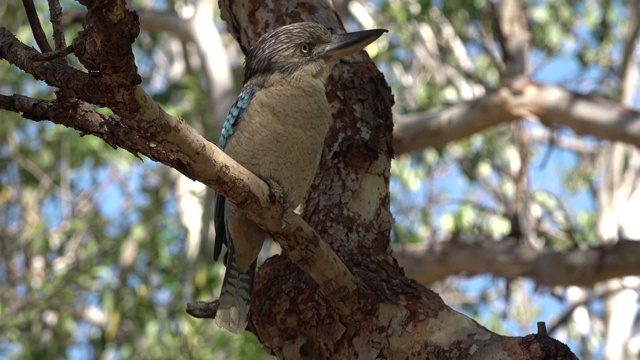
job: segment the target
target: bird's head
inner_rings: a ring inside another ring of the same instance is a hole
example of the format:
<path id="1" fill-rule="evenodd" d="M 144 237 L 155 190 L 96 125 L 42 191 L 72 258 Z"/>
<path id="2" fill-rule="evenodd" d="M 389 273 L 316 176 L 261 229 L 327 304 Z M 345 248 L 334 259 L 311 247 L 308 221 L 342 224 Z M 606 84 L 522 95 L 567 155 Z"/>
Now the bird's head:
<path id="1" fill-rule="evenodd" d="M 249 51 L 246 61 L 245 70 L 245 82 L 255 77 L 277 75 L 287 78 L 313 77 L 325 79 L 332 67 L 341 57 L 350 55 L 362 49 L 388 30 L 378 29 L 339 34 L 333 34 L 324 26 L 316 23 L 308 22 L 301 22 L 280 27 L 262 36 Z"/>

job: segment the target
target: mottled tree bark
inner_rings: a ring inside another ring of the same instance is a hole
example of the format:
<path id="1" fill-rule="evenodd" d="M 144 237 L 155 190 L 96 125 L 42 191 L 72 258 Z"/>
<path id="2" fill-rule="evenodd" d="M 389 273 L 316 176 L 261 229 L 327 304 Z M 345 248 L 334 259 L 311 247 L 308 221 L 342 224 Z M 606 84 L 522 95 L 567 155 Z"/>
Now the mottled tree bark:
<path id="1" fill-rule="evenodd" d="M 386 358 L 452 358 L 573 358 L 568 348 L 543 334 L 521 338 L 509 338 L 494 334 L 472 320 L 448 308 L 437 294 L 407 278 L 392 256 L 390 248 L 390 231 L 393 219 L 389 209 L 389 167 L 393 156 L 392 141 L 393 121 L 391 111 L 393 97 L 382 75 L 363 52 L 338 64 L 330 80 L 326 96 L 334 107 L 334 123 L 326 140 L 322 161 L 311 191 L 304 203 L 303 217 L 333 249 L 357 280 L 340 289 L 348 294 L 343 303 L 327 288 L 317 285 L 308 274 L 299 268 L 300 260 L 292 261 L 286 252 L 265 262 L 258 273 L 252 302 L 251 327 L 265 347 L 279 358 L 295 359 L 316 358 L 358 358 L 363 359 Z M 342 27 L 334 11 L 323 1 L 299 2 L 239 1 L 220 1 L 222 16 L 245 51 L 261 35 L 281 25 L 299 21 L 319 22 L 336 31 L 342 31 Z"/>

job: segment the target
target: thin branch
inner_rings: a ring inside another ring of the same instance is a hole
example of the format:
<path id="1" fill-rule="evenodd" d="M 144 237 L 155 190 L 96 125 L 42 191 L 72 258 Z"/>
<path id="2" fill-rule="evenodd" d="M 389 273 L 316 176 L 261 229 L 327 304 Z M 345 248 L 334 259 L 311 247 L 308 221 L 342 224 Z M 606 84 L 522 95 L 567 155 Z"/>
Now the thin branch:
<path id="1" fill-rule="evenodd" d="M 505 65 L 499 54 L 497 50 L 498 46 L 490 34 L 485 31 L 485 27 L 480 24 L 476 25 L 481 37 L 481 43 L 482 47 L 489 58 L 492 64 L 498 69 L 500 73 L 503 73 L 505 69 Z M 491 12 L 495 10 L 491 2 L 488 3 L 491 4 L 487 7 L 485 19 L 492 19 L 492 14 Z M 493 20 L 489 22 L 493 25 Z"/>
<path id="2" fill-rule="evenodd" d="M 35 162 L 28 157 L 24 156 L 20 151 L 19 141 L 15 133 L 8 133 L 5 140 L 7 141 L 8 148 L 11 153 L 11 157 L 16 163 L 20 167 L 30 174 L 36 179 L 38 179 L 39 185 L 42 189 L 43 192 L 47 193 L 60 190 L 59 186 L 54 181 L 49 174 L 45 171 Z"/>
<path id="3" fill-rule="evenodd" d="M 102 77 L 96 76 L 92 76 L 86 73 L 70 67 L 64 63 L 55 59 L 47 60 L 40 60 L 43 58 L 41 53 L 21 42 L 9 31 L 0 27 L 0 59 L 5 59 L 11 64 L 16 66 L 37 79 L 41 79 L 51 86 L 63 89 L 66 96 L 82 98 L 89 102 L 106 105 L 109 101 L 107 95 L 111 93 L 114 86 L 113 82 L 107 81 Z"/>
<path id="4" fill-rule="evenodd" d="M 68 46 L 51 52 L 34 54 L 29 60 L 36 61 L 47 61 L 61 58 L 65 57 L 73 52 L 73 46 Z"/>
<path id="5" fill-rule="evenodd" d="M 64 29 L 62 23 L 62 9 L 58 0 L 48 0 L 49 7 L 50 13 L 50 20 L 52 24 L 53 28 L 53 36 L 55 47 L 58 51 L 67 47 L 66 42 L 64 35 Z"/>
<path id="6" fill-rule="evenodd" d="M 23 0 L 23 3 L 28 20 L 36 41 L 42 53 L 51 52 L 52 49 L 47 39 L 40 22 L 36 9 L 34 5 L 33 0 Z"/>
<path id="7" fill-rule="evenodd" d="M 525 136 L 526 141 L 532 143 L 547 143 L 549 147 L 556 147 L 585 155 L 595 155 L 601 151 L 601 144 L 592 140 L 590 141 L 586 139 L 582 138 L 568 136 L 558 133 L 552 129 L 539 127 L 528 129 L 527 133 Z M 540 163 L 544 166 L 544 161 Z"/>
<path id="8" fill-rule="evenodd" d="M 429 10 L 430 18 L 434 20 L 438 25 L 440 29 L 440 36 L 438 37 L 451 51 L 451 53 L 456 60 L 456 62 L 461 70 L 468 73 L 472 73 L 474 69 L 473 62 L 464 43 L 449 20 L 440 10 L 440 9 L 434 6 Z"/>
<path id="9" fill-rule="evenodd" d="M 62 100 L 57 99 L 53 100 L 45 100 L 35 99 L 20 95 L 0 95 L 0 109 L 15 112 L 21 114 L 24 118 L 36 121 L 49 120 L 55 123 L 78 130 L 82 134 L 91 134 L 101 138 L 112 146 L 116 146 L 112 137 L 119 137 L 124 130 L 114 125 L 120 123 L 118 116 L 108 116 L 97 113 L 88 106 L 83 104 L 79 101 L 70 99 Z"/>
<path id="10" fill-rule="evenodd" d="M 572 303 L 569 308 L 565 309 L 561 316 L 549 327 L 548 333 L 552 334 L 556 332 L 559 328 L 565 325 L 570 320 L 572 315 L 577 308 L 588 305 L 590 303 L 595 300 L 600 301 L 605 300 L 609 297 L 617 293 L 623 289 L 628 289 L 637 290 L 637 289 L 624 286 L 612 289 L 607 289 L 604 291 L 599 291 L 595 293 L 591 293 L 590 295 L 579 301 Z"/>

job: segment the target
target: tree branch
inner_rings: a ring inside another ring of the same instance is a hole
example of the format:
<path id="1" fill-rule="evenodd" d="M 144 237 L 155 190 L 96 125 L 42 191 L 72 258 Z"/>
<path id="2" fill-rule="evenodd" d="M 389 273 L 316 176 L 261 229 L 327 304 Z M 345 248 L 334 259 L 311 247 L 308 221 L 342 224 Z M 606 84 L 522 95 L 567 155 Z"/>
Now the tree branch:
<path id="1" fill-rule="evenodd" d="M 55 47 L 56 50 L 60 50 L 66 48 L 66 41 L 64 35 L 64 30 L 61 19 L 62 19 L 62 9 L 58 0 L 48 0 L 49 7 L 50 11 L 50 20 L 52 24 L 53 28 L 53 35 Z"/>
<path id="2" fill-rule="evenodd" d="M 395 124 L 393 136 L 395 154 L 397 155 L 422 149 L 426 147 L 436 147 L 443 146 L 450 142 L 464 138 L 498 124 L 518 119 L 518 117 L 511 113 L 508 106 L 510 95 L 503 89 L 488 93 L 484 96 L 470 101 L 461 102 L 446 109 L 433 113 L 419 113 L 407 115 L 395 115 Z"/>
<path id="3" fill-rule="evenodd" d="M 93 76 L 68 66 L 63 62 L 52 59 L 44 58 L 41 53 L 21 42 L 10 32 L 4 28 L 0 28 L 0 57 L 35 77 L 36 79 L 45 81 L 48 85 L 62 89 L 67 96 L 79 98 L 92 103 L 103 105 L 107 105 L 113 101 L 108 100 L 107 95 L 112 92 L 112 83 L 99 76 Z"/>
<path id="4" fill-rule="evenodd" d="M 40 49 L 42 53 L 51 52 L 52 49 L 41 26 L 39 18 L 33 2 L 33 0 L 23 0 L 23 5 L 33 34 L 37 44 Z"/>
<path id="5" fill-rule="evenodd" d="M 462 102 L 435 113 L 419 113 L 407 115 L 396 115 L 396 125 L 394 129 L 394 146 L 396 155 L 418 150 L 428 147 L 439 147 L 499 124 L 516 120 L 524 116 L 535 118 L 548 127 L 567 126 L 579 135 L 591 135 L 604 139 L 623 142 L 640 147 L 640 112 L 598 97 L 576 93 L 557 86 L 537 83 L 524 78 L 514 82 L 508 87 L 503 87 L 482 97 L 466 102 Z"/>
<path id="6" fill-rule="evenodd" d="M 567 126 L 579 135 L 591 135 L 608 140 L 624 142 L 636 146 L 640 146 L 640 112 L 615 103 L 593 96 L 575 93 L 554 85 L 546 85 L 529 81 L 524 82 L 519 95 L 514 103 L 516 107 L 535 115 L 544 124 L 548 126 L 559 125 Z"/>
<path id="7" fill-rule="evenodd" d="M 473 276 L 486 273 L 509 279 L 520 277 L 530 278 L 540 285 L 555 286 L 591 286 L 598 282 L 614 278 L 640 273 L 640 242 L 621 239 L 614 244 L 584 249 L 578 249 L 562 252 L 547 250 L 539 250 L 510 241 L 480 241 L 472 244 L 453 241 L 443 242 L 433 246 L 399 246 L 394 249 L 394 255 L 405 271 L 406 275 L 422 284 L 427 285 L 453 275 Z"/>

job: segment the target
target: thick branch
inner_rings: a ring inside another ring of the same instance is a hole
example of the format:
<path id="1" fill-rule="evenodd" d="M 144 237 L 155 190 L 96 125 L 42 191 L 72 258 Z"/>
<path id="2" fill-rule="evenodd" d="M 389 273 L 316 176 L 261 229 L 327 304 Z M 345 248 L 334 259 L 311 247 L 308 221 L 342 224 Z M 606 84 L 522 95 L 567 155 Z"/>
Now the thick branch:
<path id="1" fill-rule="evenodd" d="M 172 12 L 141 9 L 136 10 L 140 23 L 140 28 L 149 31 L 168 33 L 175 36 L 185 43 L 190 42 L 194 43 L 198 50 L 203 66 L 206 71 L 209 88 L 210 102 L 212 109 L 213 119 L 211 123 L 221 127 L 228 110 L 235 98 L 233 91 L 234 85 L 230 62 L 219 33 L 210 17 L 213 5 L 213 0 L 195 2 L 196 9 L 191 17 L 183 18 Z M 86 17 L 86 12 L 77 12 L 65 12 L 64 22 L 69 23 L 81 23 Z"/>
<path id="2" fill-rule="evenodd" d="M 462 102 L 435 113 L 425 113 L 406 115 L 396 115 L 396 125 L 394 129 L 394 147 L 397 155 L 430 147 L 443 146 L 450 142 L 459 140 L 493 126 L 525 117 L 537 118 L 548 127 L 567 126 L 579 135 L 591 135 L 607 140 L 624 142 L 640 147 L 640 112 L 628 108 L 601 98 L 572 92 L 558 86 L 542 84 L 523 79 L 513 83 L 511 87 L 504 87 L 472 101 Z"/>
<path id="3" fill-rule="evenodd" d="M 591 135 L 607 140 L 624 142 L 636 146 L 640 146 L 640 112 L 594 96 L 584 95 L 569 91 L 558 86 L 527 82 L 514 104 L 516 108 L 520 108 L 538 117 L 541 122 L 548 126 L 559 125 L 568 127 L 578 134 L 583 135 Z"/>
<path id="4" fill-rule="evenodd" d="M 453 141 L 459 140 L 498 124 L 514 120 L 519 118 L 509 111 L 509 93 L 502 90 L 489 93 L 477 99 L 460 103 L 435 113 L 421 113 L 406 115 L 396 115 L 394 131 L 394 150 L 396 155 L 418 150 L 428 147 L 439 147 Z"/>
<path id="5" fill-rule="evenodd" d="M 13 34 L 4 28 L 0 28 L 0 58 L 4 59 L 39 80 L 45 81 L 48 85 L 62 89 L 65 95 L 82 99 L 96 104 L 109 106 L 110 101 L 108 95 L 112 93 L 114 88 L 118 88 L 116 84 L 103 77 L 97 76 L 93 76 L 68 66 L 64 63 L 54 59 L 39 61 L 43 58 L 41 53 L 19 41 Z"/>
<path id="6" fill-rule="evenodd" d="M 470 276 L 487 273 L 497 276 L 512 279 L 519 277 L 530 278 L 540 285 L 557 286 L 575 285 L 580 286 L 591 286 L 598 282 L 614 278 L 640 273 L 640 242 L 626 240 L 621 240 L 614 244 L 586 249 L 577 249 L 565 252 L 560 252 L 549 250 L 539 250 L 509 241 L 483 241 L 471 244 L 449 241 L 428 247 L 422 246 L 397 247 L 394 251 L 395 256 L 407 275 L 422 284 L 427 285 L 455 274 Z"/>

